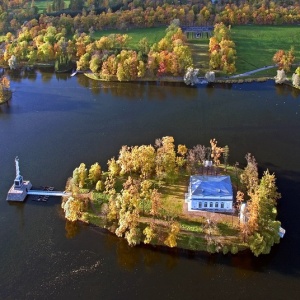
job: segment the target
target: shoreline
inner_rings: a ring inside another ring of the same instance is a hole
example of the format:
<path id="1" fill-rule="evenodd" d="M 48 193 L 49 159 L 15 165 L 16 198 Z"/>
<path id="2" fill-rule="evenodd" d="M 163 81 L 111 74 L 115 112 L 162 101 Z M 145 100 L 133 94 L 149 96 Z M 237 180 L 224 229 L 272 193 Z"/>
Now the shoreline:
<path id="1" fill-rule="evenodd" d="M 181 83 L 185 84 L 183 80 L 183 76 L 174 77 L 172 76 L 163 76 L 159 78 L 153 78 L 149 77 L 141 78 L 134 80 L 123 81 L 115 80 L 106 80 L 98 77 L 94 74 L 93 73 L 83 72 L 84 75 L 89 78 L 93 80 L 104 82 L 128 82 L 132 83 L 137 82 L 159 82 L 164 83 L 162 82 L 173 83 Z M 230 77 L 226 78 L 222 77 L 216 78 L 217 79 L 213 82 L 208 82 L 204 84 L 200 83 L 203 78 L 204 77 L 199 77 L 199 82 L 195 84 L 194 85 L 194 86 L 207 84 L 210 85 L 216 83 L 221 83 L 219 84 L 228 83 L 234 84 L 237 83 L 242 83 L 263 82 L 274 79 L 271 77 L 250 77 L 252 76 L 243 79 L 241 78 L 232 78 Z"/>
<path id="2" fill-rule="evenodd" d="M 180 83 L 185 84 L 182 76 L 170 76 L 154 77 L 150 77 L 138 78 L 134 80 L 123 81 L 119 81 L 117 78 L 108 80 L 99 78 L 94 74 L 90 72 L 86 71 L 75 71 L 93 80 L 103 82 L 108 82 L 137 83 L 141 82 L 148 83 Z M 215 81 L 211 82 L 201 83 L 202 80 L 205 80 L 205 77 L 198 77 L 199 81 L 190 87 L 205 85 L 222 84 L 237 84 L 259 82 L 265 82 L 269 80 L 274 80 L 274 77 L 272 76 L 253 77 L 250 75 L 245 78 L 237 75 L 225 77 L 216 77 Z M 36 64 L 29 65 L 21 64 L 18 69 L 27 68 L 54 68 L 54 63 L 34 63 Z M 282 83 L 295 88 L 300 90 L 300 88 L 293 85 L 290 79 Z M 52 72 L 59 74 L 64 73 L 64 74 L 68 73 L 73 74 L 70 70 L 66 72 L 64 71 L 60 72 L 54 71 Z M 0 104 L 4 103 L 8 101 L 13 97 L 11 95 L 9 99 L 4 102 L 0 102 Z M 8 67 L 2 65 L 1 68 L 8 69 Z"/>
<path id="3" fill-rule="evenodd" d="M 153 243 L 151 242 L 147 244 L 142 241 L 140 243 L 135 245 L 134 247 L 142 247 L 154 249 L 158 251 L 167 252 L 178 253 L 187 253 L 196 255 L 203 254 L 221 254 L 225 255 L 229 254 L 233 255 L 247 251 L 249 248 L 248 246 L 237 243 L 231 243 L 230 247 L 232 248 L 228 247 L 228 252 L 224 253 L 222 249 L 213 251 L 209 251 L 208 248 L 209 245 L 205 240 L 202 244 L 202 248 L 200 247 L 197 249 L 193 249 L 185 247 L 176 246 L 174 247 L 170 247 L 161 243 Z M 83 218 L 79 218 L 77 221 L 81 223 L 96 229 L 104 233 L 105 234 L 109 234 L 119 239 L 121 239 L 126 243 L 125 237 L 118 237 L 111 228 L 115 225 L 107 226 L 106 225 L 102 226 L 88 221 Z M 204 234 L 199 234 L 189 231 L 185 230 L 181 230 L 181 234 L 178 237 L 178 241 L 185 236 L 189 237 L 194 237 L 195 235 L 204 236 Z M 229 239 L 237 236 L 226 236 L 216 235 L 215 240 L 221 239 L 226 240 L 231 240 Z M 235 247 L 237 248 L 237 252 L 232 252 L 231 249 Z M 145 224 L 149 225 L 148 223 L 142 222 L 140 220 L 139 224 Z M 101 217 L 101 220 L 105 219 L 105 217 Z"/>

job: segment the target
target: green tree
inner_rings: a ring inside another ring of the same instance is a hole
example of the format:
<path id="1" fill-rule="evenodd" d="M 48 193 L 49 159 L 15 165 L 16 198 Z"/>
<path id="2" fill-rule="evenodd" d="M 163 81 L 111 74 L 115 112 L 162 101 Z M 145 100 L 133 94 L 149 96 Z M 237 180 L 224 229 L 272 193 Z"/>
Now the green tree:
<path id="1" fill-rule="evenodd" d="M 241 182 L 246 186 L 248 195 L 251 197 L 252 194 L 254 194 L 254 190 L 255 191 L 259 181 L 258 174 L 257 163 L 254 156 L 251 155 L 251 153 L 248 153 L 245 158 L 246 158 L 247 162 L 247 166 L 246 167 L 243 171 L 240 177 L 241 177 Z"/>
<path id="2" fill-rule="evenodd" d="M 84 0 L 70 0 L 69 8 L 72 10 L 82 10 L 84 5 Z"/>
<path id="3" fill-rule="evenodd" d="M 229 154 L 229 148 L 227 144 L 223 149 L 223 157 L 225 168 L 226 171 L 227 169 Z"/>
<path id="4" fill-rule="evenodd" d="M 53 12 L 54 11 L 59 11 L 64 9 L 65 8 L 65 4 L 64 0 L 53 0 L 52 5 Z"/>

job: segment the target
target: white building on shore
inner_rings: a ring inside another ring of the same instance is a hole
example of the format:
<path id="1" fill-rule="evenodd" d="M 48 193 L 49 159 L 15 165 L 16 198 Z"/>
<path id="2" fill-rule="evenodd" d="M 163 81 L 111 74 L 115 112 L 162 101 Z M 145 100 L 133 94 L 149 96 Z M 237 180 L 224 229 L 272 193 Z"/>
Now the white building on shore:
<path id="1" fill-rule="evenodd" d="M 222 175 L 218 176 L 204 176 L 194 175 L 190 177 L 190 182 L 188 192 L 185 200 L 188 204 L 188 211 L 195 211 L 199 210 L 219 212 L 233 212 L 233 193 L 231 181 L 230 176 L 226 176 Z"/>

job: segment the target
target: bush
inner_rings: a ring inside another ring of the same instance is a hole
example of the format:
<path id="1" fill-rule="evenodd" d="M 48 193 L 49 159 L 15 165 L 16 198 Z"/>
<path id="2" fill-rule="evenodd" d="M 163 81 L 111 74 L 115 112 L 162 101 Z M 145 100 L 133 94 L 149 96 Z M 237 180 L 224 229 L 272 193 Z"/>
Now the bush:
<path id="1" fill-rule="evenodd" d="M 231 253 L 233 254 L 237 254 L 238 253 L 238 249 L 237 245 L 232 245 L 231 249 Z"/>

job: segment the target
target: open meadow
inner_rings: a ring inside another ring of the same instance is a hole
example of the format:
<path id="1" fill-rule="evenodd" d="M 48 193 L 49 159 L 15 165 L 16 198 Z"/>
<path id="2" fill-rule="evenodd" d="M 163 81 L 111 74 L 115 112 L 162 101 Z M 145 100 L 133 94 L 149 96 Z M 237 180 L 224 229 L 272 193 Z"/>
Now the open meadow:
<path id="1" fill-rule="evenodd" d="M 44 13 L 42 12 L 46 11 L 48 4 L 51 4 L 52 2 L 53 1 L 43 0 L 36 0 L 34 3 L 34 5 L 38 7 L 38 13 Z M 69 8 L 70 0 L 66 0 L 64 1 L 65 5 L 65 9 Z"/>
<path id="2" fill-rule="evenodd" d="M 138 48 L 138 44 L 140 40 L 146 37 L 147 38 L 150 45 L 152 45 L 160 41 L 160 39 L 164 37 L 166 33 L 166 27 L 155 27 L 153 28 L 143 28 L 123 30 L 112 29 L 108 30 L 96 31 L 93 34 L 93 38 L 98 39 L 102 37 L 102 36 L 106 36 L 112 34 L 126 34 L 131 38 L 128 44 L 128 48 L 132 49 L 136 49 Z"/>
<path id="3" fill-rule="evenodd" d="M 300 63 L 300 26 L 263 26 L 249 25 L 247 26 L 233 26 L 231 29 L 232 38 L 236 45 L 237 55 L 237 59 L 236 63 L 237 73 L 241 73 L 266 66 L 274 64 L 272 60 L 275 53 L 280 49 L 287 51 L 293 46 L 295 51 L 295 56 L 296 58 L 294 63 Z M 274 70 L 264 71 L 265 72 L 271 72 L 274 76 Z"/>
<path id="4" fill-rule="evenodd" d="M 232 38 L 236 45 L 237 56 L 236 65 L 237 73 L 242 73 L 274 64 L 272 60 L 275 53 L 280 49 L 287 51 L 290 50 L 291 46 L 294 46 L 295 56 L 296 58 L 294 64 L 300 64 L 300 26 L 265 26 L 249 25 L 247 26 L 233 26 L 231 29 Z M 209 39 L 203 38 L 188 40 L 191 49 L 193 54 L 194 66 L 200 69 L 201 74 L 205 74 L 209 67 L 208 49 Z M 250 76 L 273 76 L 277 73 L 273 68 L 268 70 L 265 70 Z M 291 70 L 294 71 L 295 67 Z"/>

